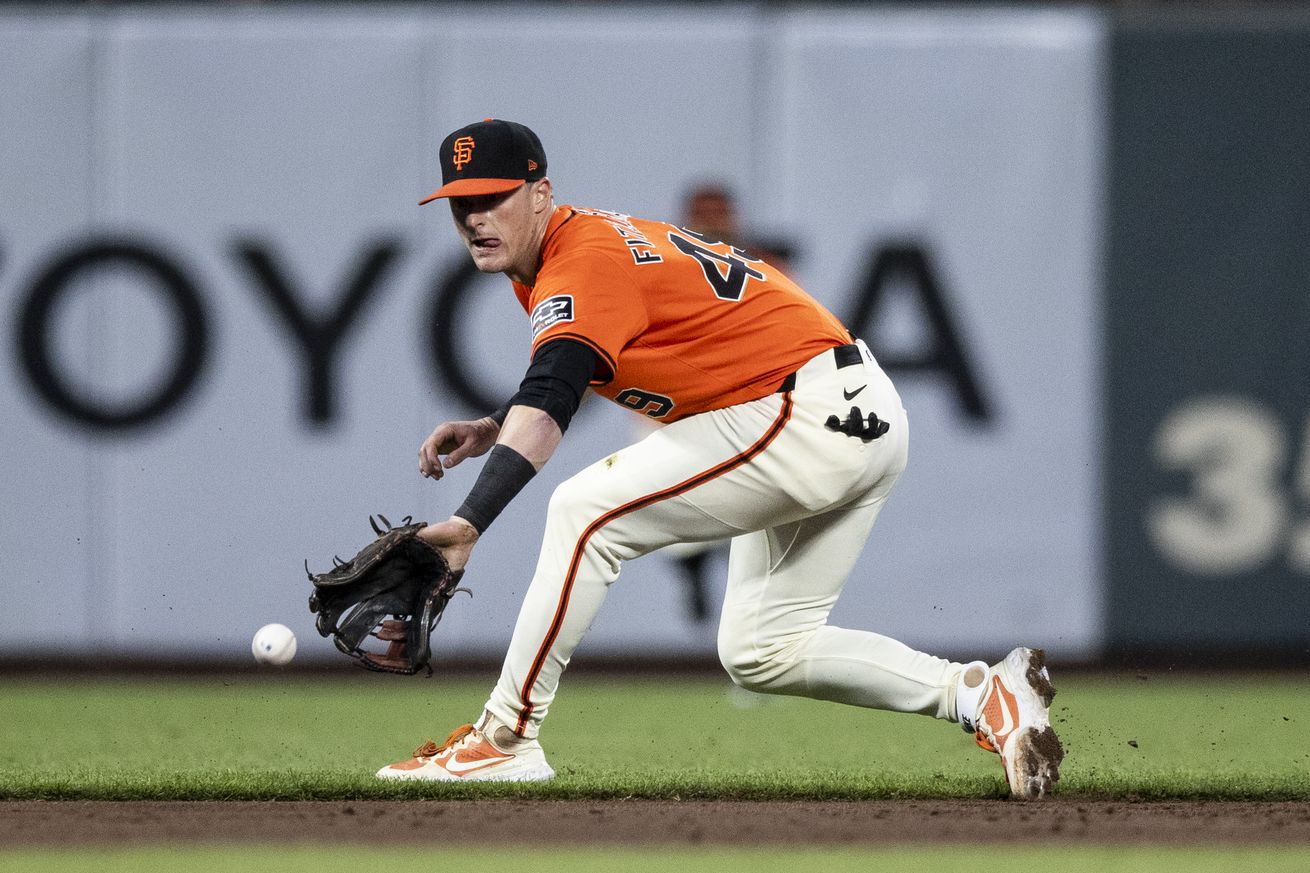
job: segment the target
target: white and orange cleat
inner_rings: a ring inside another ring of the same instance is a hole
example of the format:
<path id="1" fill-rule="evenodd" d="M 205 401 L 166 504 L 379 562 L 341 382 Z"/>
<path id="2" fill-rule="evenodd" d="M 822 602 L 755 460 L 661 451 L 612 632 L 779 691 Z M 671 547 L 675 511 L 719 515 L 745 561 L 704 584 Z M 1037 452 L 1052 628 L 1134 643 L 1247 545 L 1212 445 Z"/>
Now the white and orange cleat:
<path id="1" fill-rule="evenodd" d="M 980 692 L 970 681 L 969 670 L 981 672 L 982 662 L 966 666 L 957 695 L 962 726 L 975 733 L 978 746 L 1000 755 L 1012 798 L 1034 800 L 1051 794 L 1057 781 L 1064 750 L 1049 720 L 1049 710 L 1055 691 L 1046 668 L 1044 650 L 1020 647 L 1013 650 L 998 664 L 986 669 Z M 964 698 L 975 696 L 976 704 L 969 708 Z M 973 709 L 972 719 L 964 710 Z"/>
<path id="2" fill-rule="evenodd" d="M 518 737 L 508 727 L 493 722 L 486 715 L 478 726 L 467 724 L 453 731 L 440 746 L 430 740 L 418 748 L 409 759 L 383 767 L 375 774 L 379 778 L 393 780 L 445 781 L 491 781 L 518 782 L 551 780 L 555 774 L 545 759 L 544 752 L 537 740 Z"/>

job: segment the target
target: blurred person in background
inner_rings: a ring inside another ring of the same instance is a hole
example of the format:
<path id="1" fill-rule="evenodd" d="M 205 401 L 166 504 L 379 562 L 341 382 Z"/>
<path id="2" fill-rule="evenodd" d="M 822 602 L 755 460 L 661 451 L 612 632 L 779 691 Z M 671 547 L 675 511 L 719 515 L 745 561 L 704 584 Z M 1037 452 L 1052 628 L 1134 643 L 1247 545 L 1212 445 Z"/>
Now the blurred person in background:
<path id="1" fill-rule="evenodd" d="M 700 183 L 689 190 L 684 200 L 684 227 L 699 232 L 707 238 L 731 244 L 768 263 L 790 277 L 793 273 L 791 263 L 796 255 L 793 245 L 785 240 L 760 236 L 746 232 L 741 226 L 736 198 L 726 185 L 711 181 Z"/>

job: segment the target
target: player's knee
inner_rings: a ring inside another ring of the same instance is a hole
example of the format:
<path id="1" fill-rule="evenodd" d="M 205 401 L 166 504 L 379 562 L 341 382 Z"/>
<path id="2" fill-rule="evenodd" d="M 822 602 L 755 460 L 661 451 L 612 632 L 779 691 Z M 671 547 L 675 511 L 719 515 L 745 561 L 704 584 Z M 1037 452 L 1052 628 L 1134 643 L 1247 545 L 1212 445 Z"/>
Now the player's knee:
<path id="1" fill-rule="evenodd" d="M 727 653 L 720 647 L 719 654 L 720 662 L 733 683 L 749 690 L 754 690 L 757 664 L 750 657 L 738 657 L 736 653 Z"/>
<path id="2" fill-rule="evenodd" d="M 561 483 L 554 489 L 548 504 L 548 518 L 567 517 L 576 513 L 586 496 L 582 488 L 576 483 L 575 479 L 570 479 Z"/>
<path id="3" fill-rule="evenodd" d="M 547 531 L 551 535 L 568 539 L 574 538 L 592 521 L 602 512 L 597 506 L 595 494 L 576 476 L 558 485 L 554 490 L 548 503 L 546 522 Z"/>
<path id="4" fill-rule="evenodd" d="M 772 647 L 761 647 L 748 643 L 744 644 L 738 641 L 726 641 L 720 638 L 718 648 L 718 655 L 721 663 L 731 680 L 737 685 L 748 690 L 765 693 L 778 691 L 792 665 L 785 651 Z"/>
<path id="5" fill-rule="evenodd" d="M 545 528 L 545 541 L 571 555 L 576 548 L 584 549 L 609 566 L 611 579 L 618 575 L 620 562 L 630 556 L 623 552 L 608 535 L 608 531 L 604 526 L 588 532 L 593 522 L 604 514 L 604 508 L 598 503 L 596 494 L 575 476 L 557 486 L 549 500 Z M 547 549 L 543 546 L 542 561 L 547 559 Z"/>

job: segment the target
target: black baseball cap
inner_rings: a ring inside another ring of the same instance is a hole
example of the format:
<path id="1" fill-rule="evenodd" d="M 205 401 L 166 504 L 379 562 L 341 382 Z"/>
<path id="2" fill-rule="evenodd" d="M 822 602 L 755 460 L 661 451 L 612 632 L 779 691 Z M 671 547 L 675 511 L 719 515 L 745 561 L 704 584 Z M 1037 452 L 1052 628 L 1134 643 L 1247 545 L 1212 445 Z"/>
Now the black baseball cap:
<path id="1" fill-rule="evenodd" d="M 526 182 L 539 180 L 545 176 L 547 163 L 543 148 L 537 135 L 524 125 L 514 122 L 490 118 L 461 128 L 448 135 L 440 146 L 439 156 L 442 170 L 443 186 L 420 201 L 420 206 L 438 198 L 495 194 L 513 190 Z"/>

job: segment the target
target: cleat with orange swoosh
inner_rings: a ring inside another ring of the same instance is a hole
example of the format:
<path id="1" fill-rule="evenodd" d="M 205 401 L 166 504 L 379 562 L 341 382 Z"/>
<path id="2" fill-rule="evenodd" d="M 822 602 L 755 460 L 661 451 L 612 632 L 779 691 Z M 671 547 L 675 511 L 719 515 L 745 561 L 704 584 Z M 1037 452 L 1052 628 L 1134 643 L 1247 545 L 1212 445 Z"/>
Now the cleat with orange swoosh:
<path id="1" fill-rule="evenodd" d="M 1058 779 L 1064 750 L 1049 720 L 1049 708 L 1055 694 L 1045 663 L 1044 650 L 1020 647 L 1013 650 L 999 663 L 989 669 L 975 720 L 970 726 L 975 730 L 978 746 L 1000 754 L 1012 798 L 1034 800 L 1051 794 Z"/>
<path id="2" fill-rule="evenodd" d="M 380 779 L 417 781 L 497 781 L 508 782 L 545 781 L 554 777 L 554 772 L 545 759 L 544 753 L 538 740 L 518 737 L 504 725 L 491 725 L 485 717 L 481 725 L 466 724 L 452 732 L 440 746 L 430 740 L 415 750 L 410 759 L 391 764 L 377 771 L 376 776 Z"/>

